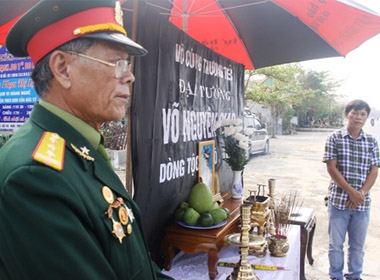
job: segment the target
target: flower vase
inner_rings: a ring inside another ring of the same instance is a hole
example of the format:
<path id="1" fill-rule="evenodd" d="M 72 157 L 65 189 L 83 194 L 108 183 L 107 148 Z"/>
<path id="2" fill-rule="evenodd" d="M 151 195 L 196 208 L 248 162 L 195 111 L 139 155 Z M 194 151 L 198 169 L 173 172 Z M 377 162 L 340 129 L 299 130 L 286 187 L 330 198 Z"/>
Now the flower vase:
<path id="1" fill-rule="evenodd" d="M 233 181 L 231 188 L 232 199 L 241 199 L 242 197 L 243 188 L 242 181 L 242 170 L 238 170 L 240 171 L 233 171 L 233 176 L 234 174 Z"/>

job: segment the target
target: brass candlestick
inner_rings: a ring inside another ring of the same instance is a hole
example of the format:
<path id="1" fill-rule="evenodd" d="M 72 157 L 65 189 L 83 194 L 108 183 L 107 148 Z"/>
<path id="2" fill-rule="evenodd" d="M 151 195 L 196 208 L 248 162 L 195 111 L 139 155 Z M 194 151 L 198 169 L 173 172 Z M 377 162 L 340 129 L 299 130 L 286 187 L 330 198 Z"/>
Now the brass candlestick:
<path id="1" fill-rule="evenodd" d="M 231 275 L 226 279 L 231 280 L 260 280 L 255 274 L 252 267 L 248 262 L 247 257 L 249 253 L 249 232 L 251 228 L 250 223 L 251 209 L 252 205 L 248 204 L 242 204 L 240 208 L 241 214 L 241 233 L 240 256 L 240 260 Z"/>

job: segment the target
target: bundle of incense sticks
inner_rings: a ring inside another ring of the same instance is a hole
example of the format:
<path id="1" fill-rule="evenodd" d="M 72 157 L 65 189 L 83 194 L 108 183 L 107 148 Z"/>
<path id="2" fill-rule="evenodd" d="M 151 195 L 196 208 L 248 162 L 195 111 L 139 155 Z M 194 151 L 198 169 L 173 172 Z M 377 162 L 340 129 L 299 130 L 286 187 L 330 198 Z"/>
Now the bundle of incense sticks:
<path id="1" fill-rule="evenodd" d="M 283 194 L 280 199 L 273 200 L 273 209 L 271 213 L 271 217 L 274 224 L 275 230 L 275 237 L 287 236 L 291 225 L 289 221 L 290 217 L 292 213 L 298 213 L 299 209 L 303 203 L 298 201 L 299 196 L 297 191 L 293 192 L 294 191 L 287 193 Z"/>
<path id="2" fill-rule="evenodd" d="M 269 270 L 273 271 L 280 270 L 289 270 L 289 268 L 278 266 L 273 266 L 257 264 L 251 264 L 252 268 L 258 270 Z M 218 262 L 218 266 L 223 267 L 234 267 L 238 265 L 237 263 L 227 262 Z"/>

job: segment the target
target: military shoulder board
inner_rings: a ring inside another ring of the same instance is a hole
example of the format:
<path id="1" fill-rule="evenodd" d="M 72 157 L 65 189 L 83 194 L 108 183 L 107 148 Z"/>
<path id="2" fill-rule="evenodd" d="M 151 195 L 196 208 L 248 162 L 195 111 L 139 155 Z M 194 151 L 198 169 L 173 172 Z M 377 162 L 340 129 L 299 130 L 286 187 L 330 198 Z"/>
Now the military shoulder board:
<path id="1" fill-rule="evenodd" d="M 44 132 L 39 142 L 32 155 L 32 158 L 36 161 L 59 171 L 63 170 L 64 162 L 65 144 L 65 140 L 56 133 L 50 132 Z"/>

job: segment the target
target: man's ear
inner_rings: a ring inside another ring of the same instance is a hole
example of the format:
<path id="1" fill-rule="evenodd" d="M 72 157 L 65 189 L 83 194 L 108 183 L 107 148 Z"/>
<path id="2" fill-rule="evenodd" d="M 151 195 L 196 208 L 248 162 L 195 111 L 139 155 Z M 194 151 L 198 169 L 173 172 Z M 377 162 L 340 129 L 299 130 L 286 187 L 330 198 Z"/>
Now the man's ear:
<path id="1" fill-rule="evenodd" d="M 71 79 L 70 70 L 72 58 L 69 55 L 62 51 L 53 51 L 51 55 L 50 56 L 49 62 L 49 66 L 56 80 L 62 87 L 67 89 L 71 87 Z"/>

